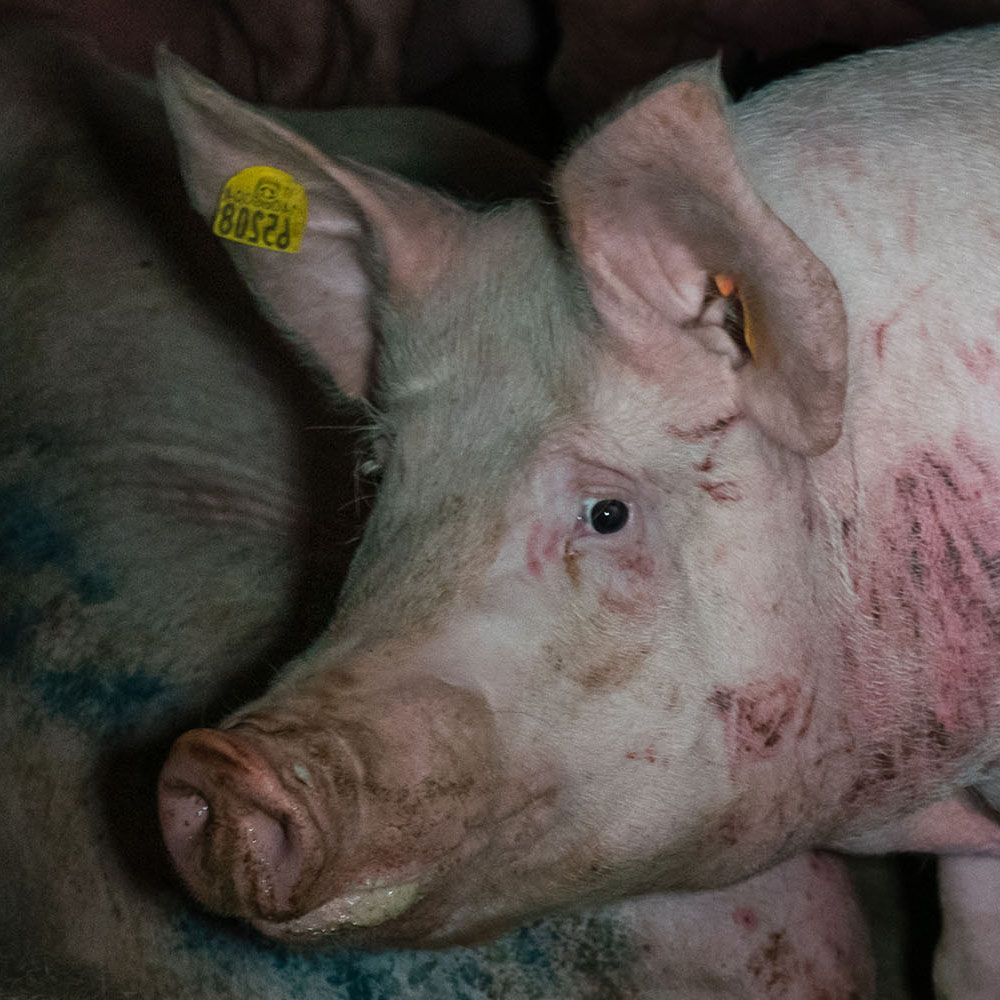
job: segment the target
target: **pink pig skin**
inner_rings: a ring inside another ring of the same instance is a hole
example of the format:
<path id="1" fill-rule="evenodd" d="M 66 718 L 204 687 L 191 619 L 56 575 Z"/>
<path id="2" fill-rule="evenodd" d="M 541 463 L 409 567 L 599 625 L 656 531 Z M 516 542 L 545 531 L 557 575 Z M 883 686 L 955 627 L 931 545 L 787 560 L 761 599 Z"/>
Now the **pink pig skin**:
<path id="1" fill-rule="evenodd" d="M 1000 406 L 989 373 L 998 330 L 1000 31 L 984 30 L 833 64 L 728 105 L 711 65 L 668 76 L 579 143 L 553 176 L 554 209 L 525 201 L 480 214 L 430 191 L 317 151 L 165 57 L 161 82 L 195 208 L 211 218 L 222 184 L 243 166 L 267 162 L 293 175 L 309 197 L 310 226 L 299 257 L 232 244 L 233 260 L 273 317 L 348 394 L 368 400 L 380 494 L 330 629 L 264 696 L 209 733 L 183 735 L 162 771 L 160 810 L 174 862 L 198 898 L 275 936 L 438 944 L 483 936 L 549 910 L 660 891 L 699 892 L 734 884 L 808 850 L 923 850 L 996 858 L 1000 611 Z"/>

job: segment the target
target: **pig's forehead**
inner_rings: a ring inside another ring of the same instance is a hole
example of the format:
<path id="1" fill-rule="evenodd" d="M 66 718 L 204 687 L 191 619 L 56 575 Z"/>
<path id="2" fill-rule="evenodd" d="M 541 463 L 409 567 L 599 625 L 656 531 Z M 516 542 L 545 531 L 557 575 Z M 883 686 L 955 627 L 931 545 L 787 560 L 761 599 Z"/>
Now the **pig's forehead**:
<path id="1" fill-rule="evenodd" d="M 547 218 L 536 205 L 519 203 L 475 218 L 434 289 L 419 302 L 383 314 L 375 401 L 386 439 L 410 454 L 464 455 L 467 462 L 478 456 L 490 469 L 503 460 L 520 462 L 555 421 L 567 420 L 587 403 L 597 363 L 599 336 L 592 309 L 572 260 L 560 247 Z"/>
<path id="2" fill-rule="evenodd" d="M 409 620 L 433 617 L 453 593 L 489 563 L 503 532 L 508 505 L 547 436 L 561 432 L 587 409 L 601 351 L 599 335 L 581 284 L 538 211 L 519 205 L 482 219 L 463 256 L 448 272 L 449 287 L 440 289 L 419 309 L 387 314 L 383 322 L 383 348 L 377 373 L 376 421 L 384 462 L 378 496 L 347 585 L 348 605 L 377 598 Z"/>

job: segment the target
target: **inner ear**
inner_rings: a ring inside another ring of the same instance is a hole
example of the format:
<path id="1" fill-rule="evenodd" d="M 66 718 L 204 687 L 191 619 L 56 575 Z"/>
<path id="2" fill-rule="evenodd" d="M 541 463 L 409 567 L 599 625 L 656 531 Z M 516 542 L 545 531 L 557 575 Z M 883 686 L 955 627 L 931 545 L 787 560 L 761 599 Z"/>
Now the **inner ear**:
<path id="1" fill-rule="evenodd" d="M 576 148 L 555 181 L 571 246 L 576 251 L 593 300 L 609 331 L 630 341 L 637 357 L 656 348 L 655 339 L 699 331 L 707 348 L 721 350 L 731 343 L 737 363 L 748 353 L 751 361 L 739 365 L 737 382 L 741 406 L 772 439 L 800 453 L 815 454 L 830 448 L 839 436 L 845 395 L 847 326 L 839 289 L 827 268 L 757 194 L 739 167 L 726 116 L 725 98 L 714 67 L 706 66 L 642 99 Z M 719 326 L 720 338 L 706 340 L 705 307 L 730 314 Z M 712 283 L 724 305 L 716 308 Z"/>
<path id="2" fill-rule="evenodd" d="M 705 313 L 711 322 L 717 323 L 735 347 L 738 357 L 737 367 L 755 358 L 755 343 L 750 315 L 737 288 L 735 279 L 732 275 L 718 274 L 710 277 L 707 283 L 705 299 Z"/>
<path id="3" fill-rule="evenodd" d="M 457 255 L 471 214 L 449 199 L 397 177 L 353 161 L 328 157 L 272 118 L 235 99 L 162 49 L 158 56 L 159 83 L 191 202 L 208 221 L 214 218 L 232 185 L 254 171 L 295 193 L 296 218 L 301 220 L 301 234 L 280 252 L 220 228 L 217 220 L 213 231 L 220 237 L 267 317 L 305 346 L 345 394 L 366 397 L 370 394 L 377 357 L 376 318 L 381 305 L 422 298 L 434 287 L 452 255 Z M 247 217 L 268 217 L 265 209 Z"/>

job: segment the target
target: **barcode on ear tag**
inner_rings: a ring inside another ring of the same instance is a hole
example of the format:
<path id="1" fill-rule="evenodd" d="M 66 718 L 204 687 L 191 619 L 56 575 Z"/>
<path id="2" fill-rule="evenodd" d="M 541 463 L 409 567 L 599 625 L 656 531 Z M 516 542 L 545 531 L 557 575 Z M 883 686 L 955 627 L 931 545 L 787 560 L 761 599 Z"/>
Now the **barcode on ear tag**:
<path id="1" fill-rule="evenodd" d="M 227 181 L 221 193 L 212 231 L 221 238 L 258 248 L 292 253 L 300 251 L 308 213 L 308 203 L 305 191 L 287 172 L 271 167 L 253 166 L 241 170 Z"/>

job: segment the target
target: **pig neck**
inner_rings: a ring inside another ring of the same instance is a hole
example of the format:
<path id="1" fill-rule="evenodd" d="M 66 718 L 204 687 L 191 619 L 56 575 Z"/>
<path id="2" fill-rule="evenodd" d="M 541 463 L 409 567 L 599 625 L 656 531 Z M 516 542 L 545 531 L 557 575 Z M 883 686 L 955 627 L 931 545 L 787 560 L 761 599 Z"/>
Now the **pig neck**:
<path id="1" fill-rule="evenodd" d="M 970 395 L 944 378 L 948 404 L 918 408 L 906 405 L 907 400 L 927 400 L 927 387 L 917 383 L 931 361 L 919 344 L 907 364 L 882 364 L 873 379 L 871 361 L 854 337 L 852 341 L 852 377 L 843 435 L 832 451 L 808 462 L 813 491 L 824 513 L 823 546 L 828 554 L 827 597 L 837 643 L 840 725 L 853 761 L 851 782 L 841 794 L 848 843 L 864 818 L 882 814 L 887 824 L 878 849 L 914 848 L 905 816 L 988 778 L 1000 751 L 1000 689 L 995 662 L 1000 623 L 1000 476 L 996 472 L 997 435 L 971 431 L 960 415 L 958 403 Z M 893 816 L 901 820 L 898 835 L 893 830 Z M 880 345 L 866 338 L 865 350 Z"/>

